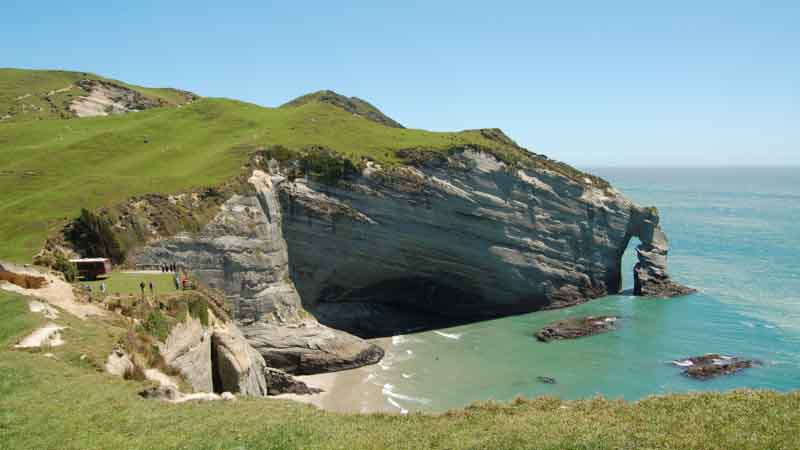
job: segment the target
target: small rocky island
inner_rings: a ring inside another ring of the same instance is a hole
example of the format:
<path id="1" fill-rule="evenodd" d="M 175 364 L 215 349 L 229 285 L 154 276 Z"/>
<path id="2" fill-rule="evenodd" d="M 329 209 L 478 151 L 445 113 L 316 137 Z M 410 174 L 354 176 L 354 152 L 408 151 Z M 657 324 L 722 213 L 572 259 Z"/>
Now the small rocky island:
<path id="1" fill-rule="evenodd" d="M 584 317 L 576 317 L 553 322 L 549 324 L 535 333 L 535 337 L 542 342 L 548 342 L 552 340 L 573 339 L 603 333 L 614 330 L 619 317 L 615 316 L 588 316 Z"/>
<path id="2" fill-rule="evenodd" d="M 759 361 L 736 357 L 726 356 L 714 353 L 700 356 L 695 356 L 679 360 L 673 361 L 673 364 L 685 368 L 682 373 L 691 378 L 702 380 L 706 380 L 720 376 L 732 374 L 740 371 L 744 369 L 760 365 Z"/>

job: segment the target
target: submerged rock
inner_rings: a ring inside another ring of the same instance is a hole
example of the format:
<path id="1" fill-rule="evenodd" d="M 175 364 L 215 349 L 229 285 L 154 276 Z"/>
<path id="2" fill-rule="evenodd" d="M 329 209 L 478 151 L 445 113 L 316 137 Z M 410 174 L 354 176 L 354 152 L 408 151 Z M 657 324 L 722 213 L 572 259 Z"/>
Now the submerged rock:
<path id="1" fill-rule="evenodd" d="M 535 333 L 535 337 L 540 341 L 544 342 L 548 342 L 552 340 L 571 339 L 593 335 L 610 331 L 616 328 L 616 323 L 619 318 L 615 316 L 587 316 L 567 319 L 554 322 L 546 326 Z"/>
<path id="2" fill-rule="evenodd" d="M 736 357 L 726 356 L 715 353 L 691 357 L 673 361 L 673 364 L 685 368 L 682 372 L 685 376 L 696 379 L 705 380 L 724 375 L 732 374 L 744 369 L 753 367 L 760 364 L 758 361 Z"/>
<path id="3" fill-rule="evenodd" d="M 557 384 L 557 382 L 555 378 L 544 376 L 537 376 L 536 379 L 539 382 L 545 384 Z"/>

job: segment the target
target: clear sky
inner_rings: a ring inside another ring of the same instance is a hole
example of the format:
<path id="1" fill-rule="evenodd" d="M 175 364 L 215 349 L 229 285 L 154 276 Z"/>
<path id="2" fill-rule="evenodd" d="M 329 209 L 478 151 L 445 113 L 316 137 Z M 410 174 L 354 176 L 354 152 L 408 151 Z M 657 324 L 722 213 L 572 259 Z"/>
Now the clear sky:
<path id="1" fill-rule="evenodd" d="M 685 2 L 457 1 L 227 1 L 107 1 L 56 2 L 3 0 L 0 18 L 0 66 L 90 71 L 137 84 L 186 88 L 206 96 L 227 96 L 272 107 L 311 90 L 330 89 L 367 99 L 408 127 L 444 130 L 499 126 L 525 147 L 579 166 L 610 165 L 800 165 L 800 1 L 689 1 Z"/>

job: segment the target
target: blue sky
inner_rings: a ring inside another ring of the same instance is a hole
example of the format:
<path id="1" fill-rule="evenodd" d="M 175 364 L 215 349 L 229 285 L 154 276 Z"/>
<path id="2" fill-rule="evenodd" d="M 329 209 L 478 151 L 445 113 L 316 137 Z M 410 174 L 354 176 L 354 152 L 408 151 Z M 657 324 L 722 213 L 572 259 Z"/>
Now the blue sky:
<path id="1" fill-rule="evenodd" d="M 21 2 L 4 0 L 0 22 L 0 66 L 90 71 L 137 84 L 186 88 L 207 96 L 232 97 L 272 107 L 314 89 L 328 89 L 368 99 L 405 126 L 438 130 L 500 127 L 525 147 L 579 166 L 614 165 L 800 165 L 800 1 L 609 2 L 458 1 L 402 2 L 310 2 L 231 1 L 221 2 L 143 1 Z"/>

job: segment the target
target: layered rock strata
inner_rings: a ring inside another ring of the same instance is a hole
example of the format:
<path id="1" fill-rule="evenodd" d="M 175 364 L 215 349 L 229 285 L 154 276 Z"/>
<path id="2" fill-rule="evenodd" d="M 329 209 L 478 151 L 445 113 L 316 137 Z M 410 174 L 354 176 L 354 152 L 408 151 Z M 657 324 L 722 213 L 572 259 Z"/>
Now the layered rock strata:
<path id="1" fill-rule="evenodd" d="M 181 233 L 171 238 L 160 240 L 141 249 L 128 258 L 134 263 L 159 265 L 164 262 L 175 262 L 187 268 L 211 286 L 222 289 L 233 304 L 233 315 L 239 327 L 250 343 L 263 357 L 269 366 L 297 373 L 314 373 L 345 369 L 376 362 L 382 357 L 383 351 L 378 347 L 348 334 L 319 324 L 303 308 L 299 296 L 289 275 L 287 247 L 282 235 L 282 213 L 275 186 L 284 180 L 278 173 L 273 176 L 256 169 L 249 179 L 251 190 L 234 195 L 222 205 L 216 217 L 199 233 Z"/>
<path id="2" fill-rule="evenodd" d="M 259 351 L 269 366 L 299 374 L 345 369 L 378 361 L 384 352 L 380 348 L 321 324 L 306 311 L 339 328 L 355 332 L 366 329 L 369 335 L 385 335 L 408 330 L 415 317 L 432 317 L 431 322 L 468 321 L 572 305 L 619 291 L 622 283 L 621 258 L 632 237 L 641 240 L 635 278 L 638 295 L 672 295 L 691 292 L 671 281 L 666 272 L 668 245 L 654 209 L 637 206 L 601 180 L 578 172 L 557 171 L 550 167 L 513 164 L 478 149 L 467 147 L 417 160 L 413 164 L 386 169 L 367 161 L 357 174 L 323 182 L 310 177 L 295 177 L 293 161 L 255 160 L 248 188 L 226 200 L 213 220 L 198 233 L 183 233 L 153 242 L 128 257 L 134 263 L 158 264 L 167 260 L 185 266 L 210 285 L 222 289 L 233 302 L 234 318 L 248 341 Z"/>

